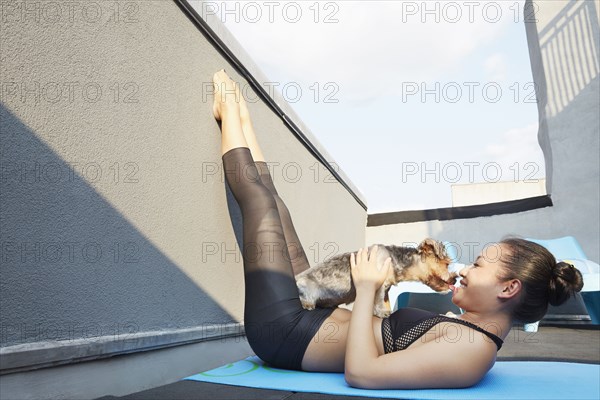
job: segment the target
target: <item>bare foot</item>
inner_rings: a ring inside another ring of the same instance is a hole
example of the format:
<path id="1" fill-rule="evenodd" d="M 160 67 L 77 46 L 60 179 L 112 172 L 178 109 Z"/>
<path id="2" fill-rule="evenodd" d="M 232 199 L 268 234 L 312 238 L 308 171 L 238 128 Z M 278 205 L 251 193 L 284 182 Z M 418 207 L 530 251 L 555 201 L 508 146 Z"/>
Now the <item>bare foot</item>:
<path id="1" fill-rule="evenodd" d="M 243 124 L 250 121 L 249 113 L 246 102 L 240 90 L 240 86 L 236 84 L 236 97 L 239 101 L 240 118 Z"/>
<path id="2" fill-rule="evenodd" d="M 227 109 L 231 110 L 235 110 L 239 112 L 240 108 L 239 101 L 239 90 L 236 83 L 229 77 L 223 69 L 216 72 L 213 76 L 214 95 L 213 112 L 214 117 L 219 122 L 222 118 L 223 114 Z"/>

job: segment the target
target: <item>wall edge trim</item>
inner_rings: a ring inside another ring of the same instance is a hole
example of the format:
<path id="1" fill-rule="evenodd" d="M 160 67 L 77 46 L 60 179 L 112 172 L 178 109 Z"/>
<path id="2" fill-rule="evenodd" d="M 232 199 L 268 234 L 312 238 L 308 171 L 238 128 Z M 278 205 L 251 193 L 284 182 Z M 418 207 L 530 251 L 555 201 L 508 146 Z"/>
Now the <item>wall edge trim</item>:
<path id="1" fill-rule="evenodd" d="M 112 357 L 118 355 L 154 350 L 176 346 L 245 335 L 244 323 L 235 323 L 213 324 L 187 328 L 129 333 L 125 332 L 118 335 L 107 335 L 82 339 L 65 340 L 69 343 L 64 345 L 65 341 L 57 340 L 41 341 L 8 346 L 0 348 L 0 375 L 17 372 L 21 372 Z"/>
<path id="2" fill-rule="evenodd" d="M 368 214 L 367 227 L 437 220 L 450 220 L 483 217 L 517 213 L 546 207 L 553 206 L 552 200 L 550 195 L 537 196 L 521 199 L 500 202 L 457 207 L 452 207 L 421 210 L 413 210 L 373 214 Z"/>

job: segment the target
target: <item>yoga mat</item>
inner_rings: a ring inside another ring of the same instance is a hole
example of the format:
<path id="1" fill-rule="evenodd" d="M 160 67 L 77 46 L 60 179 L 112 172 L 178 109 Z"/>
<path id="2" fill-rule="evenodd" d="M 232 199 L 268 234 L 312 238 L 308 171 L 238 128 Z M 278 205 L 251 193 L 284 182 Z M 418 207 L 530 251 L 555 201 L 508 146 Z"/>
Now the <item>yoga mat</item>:
<path id="1" fill-rule="evenodd" d="M 255 355 L 251 357 L 182 379 L 247 387 L 302 392 L 312 392 L 328 394 L 388 398 L 417 399 L 527 399 L 600 399 L 600 365 L 562 362 L 524 361 L 497 361 L 494 366 L 478 384 L 469 388 L 458 389 L 382 390 L 372 390 L 352 388 L 345 381 L 342 373 L 326 373 L 285 370 L 269 367 Z"/>

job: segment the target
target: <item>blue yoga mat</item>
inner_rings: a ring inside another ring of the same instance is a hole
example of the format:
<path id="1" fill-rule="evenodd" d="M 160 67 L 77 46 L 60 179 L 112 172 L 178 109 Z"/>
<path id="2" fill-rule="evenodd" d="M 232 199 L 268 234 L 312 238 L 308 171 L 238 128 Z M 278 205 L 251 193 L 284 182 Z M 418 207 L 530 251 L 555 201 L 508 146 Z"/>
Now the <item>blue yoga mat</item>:
<path id="1" fill-rule="evenodd" d="M 315 392 L 327 394 L 390 398 L 417 399 L 542 399 L 600 399 L 600 365 L 562 362 L 522 361 L 497 361 L 494 366 L 478 384 L 469 388 L 458 389 L 384 390 L 372 390 L 352 388 L 345 381 L 342 373 L 325 373 L 285 370 L 269 367 L 255 355 L 242 360 L 182 379 L 247 387 L 302 392 Z"/>

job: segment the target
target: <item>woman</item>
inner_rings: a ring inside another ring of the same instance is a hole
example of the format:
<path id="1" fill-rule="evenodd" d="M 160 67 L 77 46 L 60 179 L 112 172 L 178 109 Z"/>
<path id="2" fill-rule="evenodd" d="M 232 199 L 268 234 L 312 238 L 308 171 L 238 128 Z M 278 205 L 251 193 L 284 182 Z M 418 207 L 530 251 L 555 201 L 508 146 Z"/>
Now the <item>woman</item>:
<path id="1" fill-rule="evenodd" d="M 245 303 L 244 318 L 247 339 L 254 352 L 267 363 L 275 367 L 308 371 L 344 372 L 347 382 L 352 386 L 364 388 L 449 388 L 470 386 L 478 382 L 494 364 L 497 353 L 514 322 L 533 322 L 542 318 L 549 304 L 559 305 L 582 288 L 582 276 L 578 270 L 566 263 L 557 263 L 551 253 L 541 246 L 521 239 L 509 238 L 485 249 L 472 265 L 461 270 L 461 286 L 453 287 L 452 302 L 466 311 L 456 319 L 417 309 L 400 309 L 384 320 L 372 315 L 375 291 L 382 284 L 389 265 L 389 259 L 382 265 L 376 264 L 376 247 L 368 254 L 364 248 L 351 256 L 351 271 L 357 294 L 352 311 L 341 308 L 319 308 L 310 311 L 302 309 L 294 276 L 309 267 L 286 206 L 278 195 L 257 142 L 245 102 L 236 85 L 222 69 L 214 75 L 215 100 L 213 110 L 215 118 L 221 122 L 222 138 L 222 157 L 226 179 L 241 209 L 243 220 L 243 248 L 245 287 Z"/>

